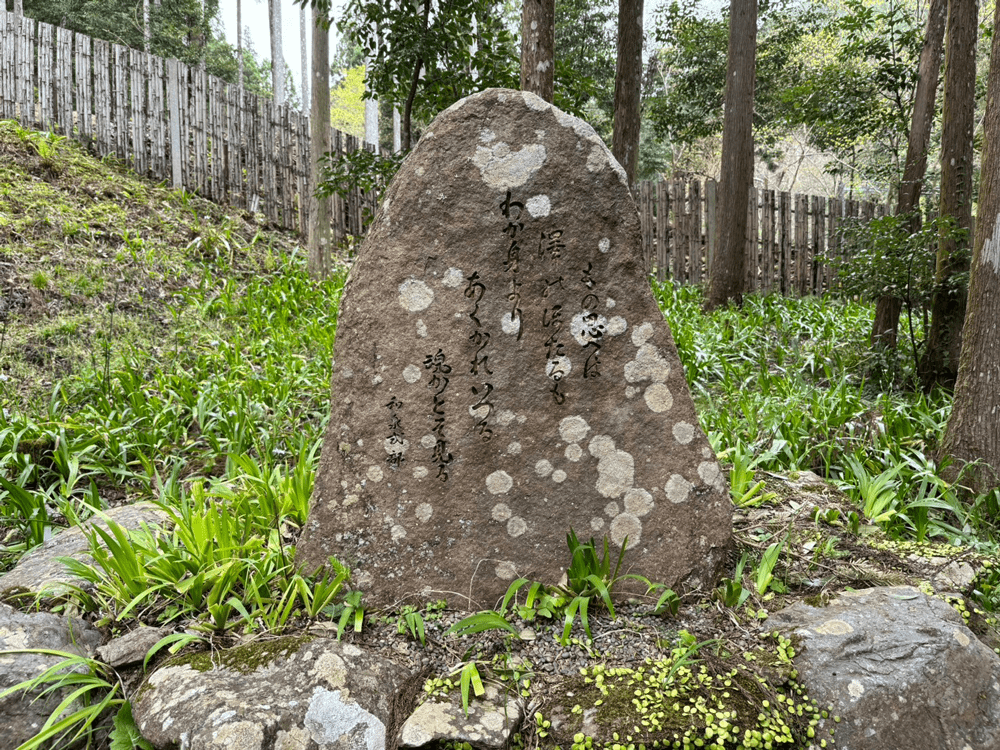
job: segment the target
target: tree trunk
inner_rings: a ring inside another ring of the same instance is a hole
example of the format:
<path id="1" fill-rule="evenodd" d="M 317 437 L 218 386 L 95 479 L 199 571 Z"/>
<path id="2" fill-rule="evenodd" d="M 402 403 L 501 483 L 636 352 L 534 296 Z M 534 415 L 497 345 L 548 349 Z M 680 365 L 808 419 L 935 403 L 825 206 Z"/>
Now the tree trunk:
<path id="1" fill-rule="evenodd" d="M 634 185 L 638 155 L 640 132 L 640 97 L 642 66 L 643 26 L 643 0 L 619 0 L 619 18 L 614 100 L 612 153 L 625 170 L 629 186 Z"/>
<path id="2" fill-rule="evenodd" d="M 411 137 L 412 133 L 411 129 L 412 111 L 413 104 L 419 84 L 421 71 L 423 67 L 423 57 L 418 57 L 414 64 L 410 87 L 401 118 L 401 145 L 403 153 L 408 153 L 412 147 Z M 424 0 L 423 11 L 423 29 L 425 36 L 428 28 L 431 5 L 431 0 Z"/>
<path id="3" fill-rule="evenodd" d="M 272 63 L 272 88 L 275 104 L 281 105 L 285 103 L 285 68 L 283 56 L 281 12 L 280 0 L 268 0 L 270 29 L 270 40 Z"/>
<path id="4" fill-rule="evenodd" d="M 957 230 L 970 229 L 973 189 L 973 135 L 975 106 L 976 44 L 978 28 L 978 8 L 976 0 L 949 0 L 946 39 L 945 79 L 942 127 L 940 216 L 954 219 Z M 969 270 L 969 237 L 960 240 L 948 231 L 942 233 L 938 248 L 931 325 L 921 368 L 924 387 L 928 389 L 936 384 L 953 385 L 956 379 L 962 342 L 962 329 L 966 308 L 966 290 L 961 287 L 958 277 Z"/>
<path id="5" fill-rule="evenodd" d="M 947 0 L 931 0 L 923 47 L 921 54 L 903 177 L 899 187 L 897 203 L 897 216 L 910 214 L 911 218 L 906 228 L 911 234 L 920 228 L 919 200 L 927 162 L 927 153 L 934 113 L 947 14 Z M 886 295 L 878 299 L 871 337 L 872 348 L 896 348 L 898 324 L 903 302 L 899 297 Z"/>
<path id="6" fill-rule="evenodd" d="M 242 8 L 242 0 L 236 0 L 237 18 L 237 42 L 238 70 L 237 85 L 241 92 L 244 86 L 244 68 L 243 45 Z M 241 97 L 240 106 L 243 106 Z"/>
<path id="7" fill-rule="evenodd" d="M 555 0 L 524 0 L 522 17 L 521 90 L 536 94 L 546 101 L 552 103 L 554 95 L 554 30 Z"/>
<path id="8" fill-rule="evenodd" d="M 1000 328 L 997 323 L 1000 318 L 1000 34 L 994 33 L 992 44 L 985 117 L 978 214 L 973 256 L 971 262 L 967 312 L 953 408 L 942 443 L 942 453 L 954 457 L 963 463 L 978 460 L 984 463 L 964 479 L 979 493 L 1000 485 Z M 1000 5 L 994 22 L 1000 21 Z"/>
<path id="9" fill-rule="evenodd" d="M 325 14 L 313 4 L 312 9 L 312 65 L 310 130 L 311 152 L 310 186 L 313 192 L 310 202 L 309 227 L 309 253 L 308 266 L 312 278 L 324 278 L 332 271 L 332 248 L 330 198 L 316 198 L 315 191 L 320 179 L 320 157 L 331 150 L 331 135 L 329 69 L 329 31 Z"/>
<path id="10" fill-rule="evenodd" d="M 720 237 L 710 271 L 709 286 L 706 309 L 713 309 L 730 301 L 741 303 L 745 276 L 748 203 L 753 177 L 753 140 L 752 125 L 754 94 L 757 11 L 757 0 L 731 0 L 720 183 L 719 194 Z"/>
<path id="11" fill-rule="evenodd" d="M 304 5 L 300 7 L 300 39 L 301 61 L 301 111 L 305 114 L 311 107 L 310 91 L 308 73 L 309 73 L 308 62 L 306 6 Z"/>

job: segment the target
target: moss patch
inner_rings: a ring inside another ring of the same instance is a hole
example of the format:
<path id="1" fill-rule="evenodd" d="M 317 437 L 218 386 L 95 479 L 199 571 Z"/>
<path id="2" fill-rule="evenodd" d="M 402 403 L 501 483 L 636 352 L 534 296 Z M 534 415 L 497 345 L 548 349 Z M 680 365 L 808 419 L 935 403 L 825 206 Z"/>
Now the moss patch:
<path id="1" fill-rule="evenodd" d="M 282 638 L 263 640 L 217 652 L 203 651 L 178 657 L 167 662 L 166 666 L 188 666 L 199 672 L 207 672 L 216 669 L 223 669 L 243 674 L 251 674 L 280 658 L 286 658 L 297 652 L 305 645 L 315 639 L 311 636 L 291 636 Z"/>

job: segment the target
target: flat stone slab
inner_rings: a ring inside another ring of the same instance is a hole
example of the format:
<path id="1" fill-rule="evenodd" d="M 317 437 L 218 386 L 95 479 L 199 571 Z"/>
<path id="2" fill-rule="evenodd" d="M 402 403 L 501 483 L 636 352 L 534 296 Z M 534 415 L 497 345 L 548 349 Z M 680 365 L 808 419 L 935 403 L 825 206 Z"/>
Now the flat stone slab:
<path id="1" fill-rule="evenodd" d="M 798 603 L 769 617 L 768 628 L 795 636 L 797 652 L 794 663 L 810 696 L 842 718 L 839 723 L 821 722 L 819 736 L 827 736 L 828 728 L 835 727 L 835 747 L 856 750 L 903 748 L 910 750 L 986 750 L 1000 747 L 1000 658 L 976 638 L 953 607 L 912 587 L 900 586 L 845 592 L 821 609 Z"/>
<path id="2" fill-rule="evenodd" d="M 409 671 L 355 646 L 323 638 L 288 637 L 251 643 L 223 651 L 198 654 L 181 661 L 172 660 L 152 673 L 140 689 L 132 712 L 143 736 L 157 748 L 165 750 L 180 746 L 208 750 L 229 750 L 236 748 L 271 750 L 386 750 L 400 720 L 395 714 L 395 699 L 411 678 Z"/>
<path id="3" fill-rule="evenodd" d="M 50 649 L 92 658 L 103 637 L 94 627 L 82 620 L 46 613 L 22 613 L 4 604 L 0 604 L 0 651 L 15 651 L 29 649 Z M 3 746 L 13 748 L 34 737 L 70 690 L 60 690 L 43 697 L 40 691 L 14 693 L 0 700 L 0 727 L 3 733 Z M 0 692 L 33 677 L 62 660 L 59 656 L 33 653 L 0 653 Z"/>
<path id="4" fill-rule="evenodd" d="M 62 530 L 46 542 L 23 555 L 13 569 L 0 577 L 0 595 L 7 595 L 17 592 L 30 594 L 43 593 L 46 597 L 55 598 L 65 593 L 69 586 L 86 584 L 83 580 L 71 575 L 58 557 L 71 557 L 92 565 L 93 559 L 89 554 L 89 543 L 86 533 L 95 522 L 106 529 L 106 525 L 100 518 L 95 517 L 78 526 Z M 168 516 L 163 510 L 151 505 L 132 505 L 102 511 L 105 516 L 125 529 L 139 528 L 143 523 L 150 525 L 162 523 Z"/>
<path id="5" fill-rule="evenodd" d="M 501 750 L 507 747 L 514 732 L 518 731 L 523 717 L 519 700 L 512 692 L 502 692 L 494 684 L 487 684 L 483 696 L 470 698 L 468 715 L 464 711 L 460 691 L 453 691 L 446 699 L 432 698 L 420 704 L 403 725 L 399 744 L 400 748 L 419 748 L 432 743 L 465 742 L 480 750 Z"/>
<path id="6" fill-rule="evenodd" d="M 668 326 L 652 295 L 641 255 L 639 217 L 620 167 L 590 126 L 527 93 L 494 89 L 467 97 L 435 119 L 392 183 L 352 270 L 341 302 L 331 412 L 309 518 L 296 558 L 313 569 L 333 556 L 350 566 L 356 583 L 379 605 L 410 595 L 464 597 L 463 607 L 492 606 L 518 575 L 555 584 L 569 562 L 565 536 L 573 528 L 581 539 L 609 537 L 616 549 L 627 542 L 625 569 L 679 589 L 711 585 L 730 541 L 732 510 L 724 477 L 699 423 Z"/>

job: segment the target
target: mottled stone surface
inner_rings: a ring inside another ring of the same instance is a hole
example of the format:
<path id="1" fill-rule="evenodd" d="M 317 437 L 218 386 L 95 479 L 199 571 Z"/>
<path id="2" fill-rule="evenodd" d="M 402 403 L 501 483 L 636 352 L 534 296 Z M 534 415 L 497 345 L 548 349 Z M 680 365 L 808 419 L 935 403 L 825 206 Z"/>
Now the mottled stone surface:
<path id="1" fill-rule="evenodd" d="M 78 619 L 44 613 L 21 613 L 4 604 L 0 604 L 0 651 L 12 651 L 28 649 L 52 649 L 92 658 L 101 640 L 101 634 L 88 623 Z M 34 737 L 70 690 L 60 690 L 41 698 L 40 691 L 29 693 L 19 692 L 0 699 L 0 728 L 2 735 L 0 746 L 13 748 Z M 58 656 L 30 653 L 0 654 L 0 692 L 33 677 L 62 660 Z"/>
<path id="2" fill-rule="evenodd" d="M 405 669 L 357 647 L 326 639 L 283 638 L 200 655 L 189 663 L 169 663 L 152 673 L 140 690 L 133 714 L 144 737 L 158 748 L 188 747 L 203 750 L 384 750 L 398 721 L 393 712 L 395 698 L 411 676 Z"/>
<path id="3" fill-rule="evenodd" d="M 723 475 L 699 424 L 668 327 L 652 296 L 641 258 L 639 219 L 620 167 L 590 126 L 527 93 L 493 89 L 460 101 L 434 120 L 394 180 L 352 270 L 341 304 L 332 390 L 332 410 L 307 528 L 299 547 L 299 560 L 314 568 L 332 555 L 351 566 L 355 581 L 375 603 L 390 603 L 405 595 L 471 597 L 470 607 L 492 605 L 517 575 L 555 583 L 567 564 L 566 534 L 572 528 L 583 538 L 608 536 L 617 547 L 628 537 L 627 570 L 676 587 L 698 587 L 711 583 L 731 535 L 731 510 Z"/>
<path id="4" fill-rule="evenodd" d="M 798 637 L 795 664 L 810 696 L 842 718 L 839 723 L 822 722 L 823 735 L 834 726 L 836 747 L 852 750 L 881 750 L 886 747 L 913 750 L 994 750 L 1000 746 L 1000 659 L 965 626 L 960 615 L 943 601 L 927 596 L 914 587 L 900 586 L 843 593 L 823 609 L 799 603 L 769 617 L 768 627 Z"/>
<path id="5" fill-rule="evenodd" d="M 496 685 L 487 684 L 483 695 L 470 700 L 468 715 L 464 711 L 460 691 L 453 691 L 445 701 L 435 697 L 419 705 L 403 725 L 399 744 L 400 748 L 418 748 L 432 743 L 455 742 L 467 742 L 479 750 L 500 750 L 507 747 L 513 734 L 519 729 L 522 719 L 522 710 L 516 694 L 501 691 Z"/>
<path id="6" fill-rule="evenodd" d="M 93 563 L 93 559 L 89 554 L 89 544 L 86 534 L 94 522 L 106 529 L 106 524 L 100 518 L 93 518 L 80 526 L 63 530 L 44 543 L 23 555 L 13 569 L 0 577 L 0 595 L 22 592 L 33 594 L 41 592 L 48 597 L 57 597 L 65 592 L 70 585 L 87 586 L 86 582 L 70 574 L 58 557 L 72 557 L 87 563 Z M 103 515 L 125 529 L 139 528 L 141 524 L 152 525 L 162 523 L 167 517 L 166 512 L 152 505 L 125 506 L 104 511 Z"/>
<path id="7" fill-rule="evenodd" d="M 105 663 L 115 668 L 144 661 L 149 651 L 161 640 L 175 631 L 170 627 L 147 627 L 143 626 L 131 631 L 123 636 L 112 639 L 97 650 L 98 657 Z"/>

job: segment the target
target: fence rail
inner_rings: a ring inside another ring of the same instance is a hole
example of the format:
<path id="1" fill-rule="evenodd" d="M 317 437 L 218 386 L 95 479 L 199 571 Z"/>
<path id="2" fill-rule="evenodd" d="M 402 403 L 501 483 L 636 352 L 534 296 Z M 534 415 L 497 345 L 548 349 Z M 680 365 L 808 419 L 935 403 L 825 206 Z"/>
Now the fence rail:
<path id="1" fill-rule="evenodd" d="M 308 227 L 310 145 L 308 116 L 174 60 L 168 60 L 6 12 L 0 12 L 0 118 L 17 120 L 24 126 L 58 133 L 84 141 L 99 156 L 115 155 L 139 174 L 196 192 L 214 201 L 261 212 L 276 226 L 303 231 Z M 333 223 L 336 238 L 363 232 L 362 211 L 373 208 L 372 198 L 357 191 L 346 198 L 333 197 Z M 333 151 L 340 155 L 362 148 L 357 138 L 334 130 Z"/>
<path id="2" fill-rule="evenodd" d="M 885 205 L 869 202 L 755 189 L 748 200 L 748 227 L 746 245 L 746 290 L 787 295 L 819 294 L 835 287 L 837 268 L 846 258 L 841 243 L 841 228 L 845 220 L 858 219 L 865 221 L 885 214 Z M 635 190 L 641 219 L 643 256 L 647 267 L 662 281 L 669 278 L 678 283 L 699 283 L 706 280 L 718 238 L 718 189 L 716 181 L 693 178 L 676 178 L 664 181 L 640 183 Z"/>

